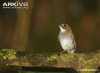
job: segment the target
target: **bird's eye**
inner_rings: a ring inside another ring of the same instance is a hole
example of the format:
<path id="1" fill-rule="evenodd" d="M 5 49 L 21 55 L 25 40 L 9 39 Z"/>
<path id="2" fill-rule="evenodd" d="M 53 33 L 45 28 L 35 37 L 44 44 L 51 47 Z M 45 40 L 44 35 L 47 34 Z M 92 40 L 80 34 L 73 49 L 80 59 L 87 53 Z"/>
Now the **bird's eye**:
<path id="1" fill-rule="evenodd" d="M 66 27 L 66 24 L 62 25 L 65 27 Z"/>

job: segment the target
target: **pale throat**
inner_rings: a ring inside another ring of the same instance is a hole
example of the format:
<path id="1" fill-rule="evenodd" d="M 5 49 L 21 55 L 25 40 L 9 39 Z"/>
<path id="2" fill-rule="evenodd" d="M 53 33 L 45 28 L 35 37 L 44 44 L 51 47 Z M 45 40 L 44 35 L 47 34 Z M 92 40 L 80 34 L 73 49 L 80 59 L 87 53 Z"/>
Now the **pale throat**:
<path id="1" fill-rule="evenodd" d="M 61 32 L 65 32 L 67 30 L 60 27 Z"/>

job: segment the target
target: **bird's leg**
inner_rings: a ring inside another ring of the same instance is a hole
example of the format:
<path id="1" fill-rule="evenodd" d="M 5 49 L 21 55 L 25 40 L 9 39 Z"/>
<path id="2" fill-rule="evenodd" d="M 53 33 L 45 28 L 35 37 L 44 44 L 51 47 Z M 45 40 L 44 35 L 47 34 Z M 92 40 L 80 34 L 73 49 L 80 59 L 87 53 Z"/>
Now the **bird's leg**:
<path id="1" fill-rule="evenodd" d="M 59 52 L 58 55 L 59 56 L 65 52 L 66 51 L 61 51 L 63 52 Z"/>
<path id="2" fill-rule="evenodd" d="M 64 51 L 60 52 L 60 54 L 67 53 L 67 52 L 63 50 Z"/>
<path id="3" fill-rule="evenodd" d="M 61 54 L 65 52 L 64 49 L 61 53 L 60 51 Z"/>

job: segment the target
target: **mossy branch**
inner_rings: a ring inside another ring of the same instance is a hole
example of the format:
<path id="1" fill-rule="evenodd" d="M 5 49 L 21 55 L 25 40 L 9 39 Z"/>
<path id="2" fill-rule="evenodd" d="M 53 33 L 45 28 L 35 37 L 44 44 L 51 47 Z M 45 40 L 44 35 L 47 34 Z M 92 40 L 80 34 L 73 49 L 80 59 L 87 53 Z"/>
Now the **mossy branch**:
<path id="1" fill-rule="evenodd" d="M 68 67 L 76 69 L 95 69 L 100 66 L 100 51 L 98 51 L 94 53 L 82 53 L 68 54 L 64 53 L 66 54 L 62 54 L 58 55 L 57 53 L 41 53 L 37 54 L 31 53 L 17 52 L 13 51 L 9 50 L 11 51 L 4 51 L 6 50 L 0 52 L 0 64 L 10 65 L 11 67 L 11 65 L 14 66 L 20 66 L 31 67 L 35 67 L 33 66 L 38 67 L 44 66 L 51 67 L 60 67 L 64 68 Z"/>

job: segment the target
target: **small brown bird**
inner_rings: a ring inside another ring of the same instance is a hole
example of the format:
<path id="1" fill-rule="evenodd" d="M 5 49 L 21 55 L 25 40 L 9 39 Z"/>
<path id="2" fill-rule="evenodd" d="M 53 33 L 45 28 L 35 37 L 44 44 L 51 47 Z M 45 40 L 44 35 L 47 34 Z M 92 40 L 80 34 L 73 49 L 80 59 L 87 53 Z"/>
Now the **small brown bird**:
<path id="1" fill-rule="evenodd" d="M 63 49 L 63 52 L 74 53 L 76 49 L 76 44 L 75 40 L 74 35 L 72 32 L 71 28 L 66 24 L 61 24 L 60 26 L 59 24 L 60 32 L 58 38 L 61 45 Z"/>

